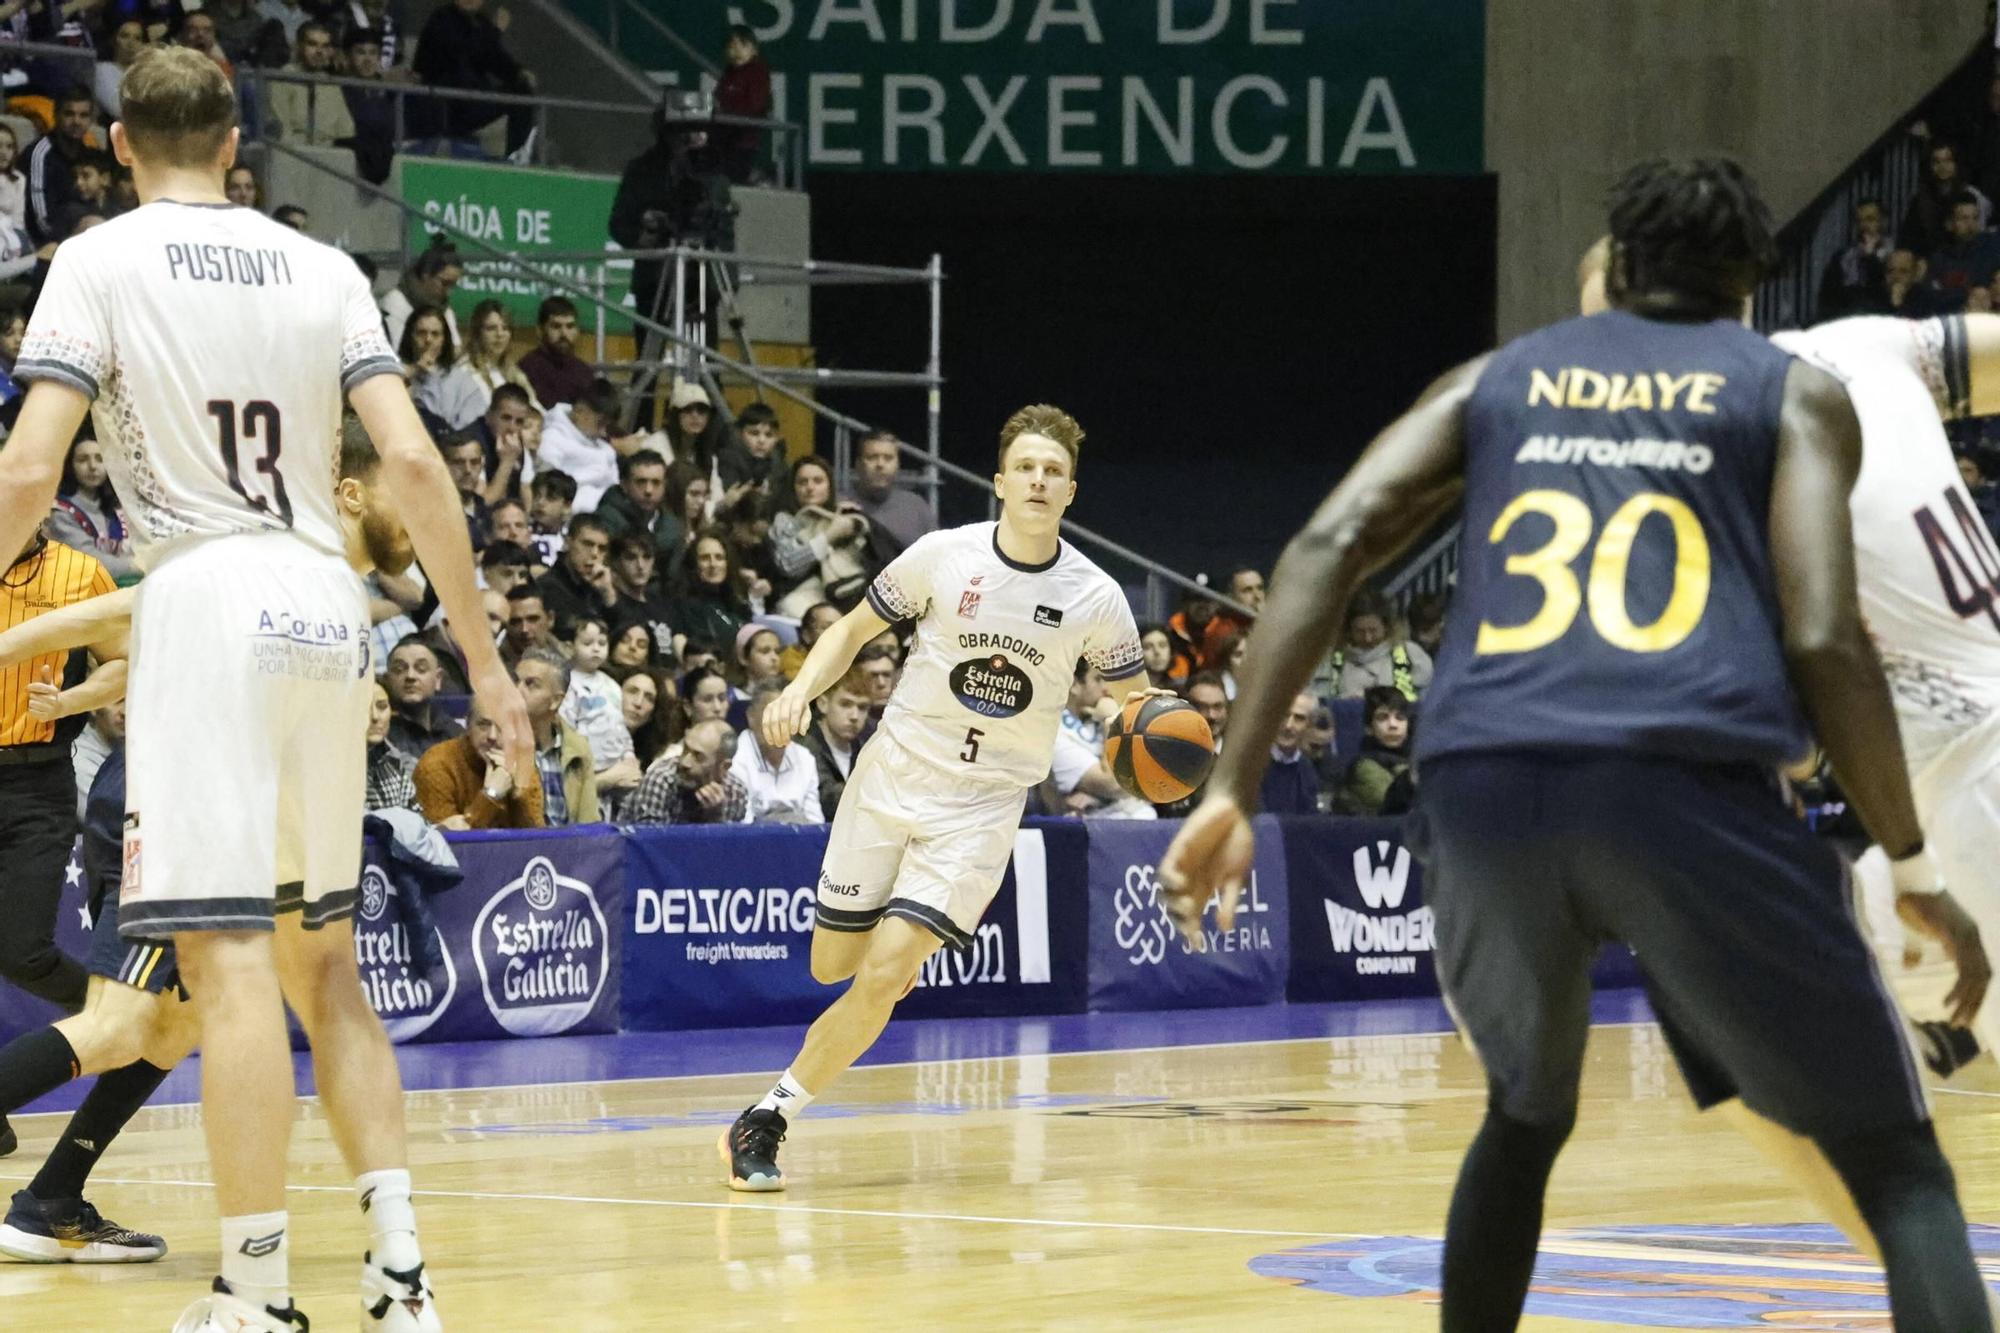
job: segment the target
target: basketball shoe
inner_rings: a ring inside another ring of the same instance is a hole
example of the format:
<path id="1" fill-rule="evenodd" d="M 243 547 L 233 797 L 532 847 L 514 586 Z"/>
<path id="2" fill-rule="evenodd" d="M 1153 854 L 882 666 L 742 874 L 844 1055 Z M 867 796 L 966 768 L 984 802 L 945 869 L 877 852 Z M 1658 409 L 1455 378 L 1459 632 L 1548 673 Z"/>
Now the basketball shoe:
<path id="1" fill-rule="evenodd" d="M 770 1192 L 784 1189 L 784 1177 L 776 1162 L 777 1151 L 788 1127 L 785 1117 L 774 1109 L 763 1110 L 754 1107 L 743 1112 L 718 1142 L 718 1152 L 729 1170 L 729 1184 L 732 1189 L 745 1192 Z"/>
<path id="2" fill-rule="evenodd" d="M 168 1249 L 161 1237 L 128 1230 L 104 1219 L 93 1205 L 82 1199 L 40 1200 L 25 1189 L 14 1194 L 0 1231 L 0 1253 L 25 1262 L 102 1264 L 153 1262 L 164 1256 Z"/>
<path id="3" fill-rule="evenodd" d="M 219 1276 L 214 1281 L 211 1293 L 189 1307 L 174 1327 L 173 1333 L 310 1333 L 310 1321 L 290 1301 L 284 1310 L 267 1307 L 259 1308 L 235 1296 Z"/>
<path id="4" fill-rule="evenodd" d="M 15 1152 L 18 1146 L 18 1137 L 5 1116 L 0 1116 L 0 1157 L 5 1157 Z"/>
<path id="5" fill-rule="evenodd" d="M 362 1273 L 361 1326 L 365 1333 L 442 1333 L 442 1324 L 436 1310 L 434 1293 L 427 1280 L 422 1262 L 410 1270 L 391 1270 L 373 1262 L 371 1255 L 365 1256 Z"/>

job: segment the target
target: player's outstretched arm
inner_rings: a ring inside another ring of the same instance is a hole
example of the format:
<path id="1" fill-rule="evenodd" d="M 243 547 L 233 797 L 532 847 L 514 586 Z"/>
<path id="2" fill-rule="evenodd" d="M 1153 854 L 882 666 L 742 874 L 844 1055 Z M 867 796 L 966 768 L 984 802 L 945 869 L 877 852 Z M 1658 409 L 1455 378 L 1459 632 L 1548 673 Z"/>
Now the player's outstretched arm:
<path id="1" fill-rule="evenodd" d="M 88 410 L 90 402 L 82 392 L 63 383 L 44 380 L 31 383 L 18 420 L 0 455 L 0 566 L 12 563 L 14 556 L 23 550 L 53 504 L 67 452 Z"/>
<path id="2" fill-rule="evenodd" d="M 763 719 L 764 740 L 775 748 L 806 732 L 811 716 L 811 703 L 845 675 L 863 646 L 891 626 L 880 617 L 866 600 L 821 634 L 793 682 L 766 709 Z"/>
<path id="3" fill-rule="evenodd" d="M 1385 564 L 1458 499 L 1462 488 L 1464 406 L 1485 363 L 1484 357 L 1457 367 L 1434 382 L 1408 411 L 1380 433 L 1285 551 L 1272 575 L 1268 598 L 1255 630 L 1255 646 L 1231 711 L 1229 738 L 1202 804 L 1177 836 L 1160 866 L 1169 910 L 1189 940 L 1199 948 L 1201 916 L 1208 899 L 1219 891 L 1218 923 L 1227 930 L 1254 852 L 1248 823 L 1275 735 L 1293 700 L 1331 644 L 1350 597 L 1362 579 Z"/>
<path id="4" fill-rule="evenodd" d="M 1849 500 L 1863 454 L 1860 426 L 1843 386 L 1821 370 L 1796 361 L 1789 372 L 1771 497 L 1770 538 L 1789 674 L 1836 775 L 1869 831 L 1891 858 L 1902 915 L 1943 943 L 1959 972 L 1949 1000 L 1955 1022 L 1968 1023 L 1982 1001 L 1991 972 L 1975 925 L 1942 888 L 1923 847 L 1892 698 L 1858 608 Z"/>
<path id="5" fill-rule="evenodd" d="M 417 554 L 452 626 L 486 626 L 485 615 L 474 576 L 470 541 L 459 497 L 439 451 L 420 422 L 403 381 L 395 375 L 375 375 L 353 386 L 348 397 L 382 460 L 383 491 L 397 498 L 399 511 Z M 532 737 L 524 703 L 491 639 L 484 632 L 457 635 L 473 686 L 482 706 L 499 726 L 502 743 L 517 781 L 533 779 Z"/>
<path id="6" fill-rule="evenodd" d="M 100 662 L 129 657 L 130 618 L 137 594 L 136 585 L 52 610 L 11 629 L 0 631 L 0 670 L 37 656 L 87 647 Z"/>

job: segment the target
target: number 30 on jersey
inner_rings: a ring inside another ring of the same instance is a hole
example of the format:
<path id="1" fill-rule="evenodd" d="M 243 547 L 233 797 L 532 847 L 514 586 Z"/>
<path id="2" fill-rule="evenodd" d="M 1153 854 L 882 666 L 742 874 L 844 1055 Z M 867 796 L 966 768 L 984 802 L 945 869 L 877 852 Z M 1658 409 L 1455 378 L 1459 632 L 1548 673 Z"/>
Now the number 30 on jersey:
<path id="1" fill-rule="evenodd" d="M 1543 515 L 1553 522 L 1553 535 L 1539 548 L 1507 557 L 1506 574 L 1534 579 L 1542 586 L 1543 602 L 1534 616 L 1520 624 L 1504 626 L 1481 622 L 1474 651 L 1483 656 L 1535 651 L 1561 639 L 1586 607 L 1591 625 L 1607 643 L 1634 653 L 1661 653 L 1682 644 L 1702 621 L 1710 588 L 1710 545 L 1697 515 L 1679 498 L 1650 491 L 1632 496 L 1605 522 L 1590 559 L 1587 586 L 1580 581 L 1572 565 L 1591 543 L 1594 517 L 1585 501 L 1564 491 L 1545 489 L 1521 493 L 1498 515 L 1489 533 L 1488 541 L 1497 546 L 1524 515 Z M 1627 583 L 1631 553 L 1647 518 L 1657 514 L 1666 521 L 1676 550 L 1673 587 L 1665 607 L 1650 624 L 1635 624 L 1628 610 Z"/>

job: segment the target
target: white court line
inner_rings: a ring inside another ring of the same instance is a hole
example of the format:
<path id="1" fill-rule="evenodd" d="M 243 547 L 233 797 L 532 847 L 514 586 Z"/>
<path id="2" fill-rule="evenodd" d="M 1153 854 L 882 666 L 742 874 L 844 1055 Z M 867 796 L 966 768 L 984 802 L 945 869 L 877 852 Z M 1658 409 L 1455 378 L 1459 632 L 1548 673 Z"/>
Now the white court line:
<path id="1" fill-rule="evenodd" d="M 1929 1090 L 1934 1093 L 1990 1098 L 2000 1098 L 2000 1092 L 1942 1086 L 1933 1086 Z"/>
<path id="2" fill-rule="evenodd" d="M 1086 1056 L 1104 1056 L 1354 1041 L 1369 1041 L 1399 1037 L 1456 1036 L 1456 1030 L 1448 1027 L 1436 1030 L 1352 1034 L 1059 1051 L 1018 1051 L 1004 1054 L 949 1057 L 854 1065 L 852 1071 L 960 1064 L 983 1061 Z M 771 1071 L 748 1070 L 729 1073 L 654 1075 L 492 1085 L 474 1085 L 405 1090 L 405 1096 L 444 1095 L 574 1087 L 592 1087 L 641 1083 L 767 1077 Z M 1593 1028 L 1607 1029 L 1656 1026 L 1652 1020 L 1593 1024 Z M 72 1111 L 47 1111 L 34 1113 L 8 1113 L 11 1121 L 57 1115 L 70 1116 Z M 147 1110 L 199 1105 L 195 1102 L 147 1103 Z M 300 1102 L 318 1102 L 317 1095 L 299 1095 Z"/>
<path id="3" fill-rule="evenodd" d="M 837 1208 L 803 1205 L 754 1203 L 746 1200 L 710 1201 L 661 1200 L 551 1194 L 426 1190 L 414 1190 L 412 1197 L 501 1202 L 560 1203 L 713 1211 L 742 1210 L 911 1221 L 935 1221 L 1044 1228 L 1079 1229 L 1322 1240 L 1375 1239 L 1374 1233 L 1273 1230 L 1150 1223 L 1136 1223 Z M 92 1176 L 93 1185 L 214 1189 L 213 1182 L 177 1180 L 108 1178 Z M 352 1186 L 287 1185 L 287 1191 L 350 1194 Z M 31 1176 L 0 1174 L 0 1180 L 29 1181 Z"/>

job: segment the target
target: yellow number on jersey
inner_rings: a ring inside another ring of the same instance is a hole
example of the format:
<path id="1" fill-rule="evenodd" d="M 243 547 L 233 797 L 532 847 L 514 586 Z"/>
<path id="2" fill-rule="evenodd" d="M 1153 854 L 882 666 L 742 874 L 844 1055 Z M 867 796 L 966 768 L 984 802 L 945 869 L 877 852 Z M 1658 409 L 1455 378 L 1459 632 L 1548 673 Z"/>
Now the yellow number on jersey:
<path id="1" fill-rule="evenodd" d="M 1711 581 L 1710 547 L 1698 518 L 1681 499 L 1658 493 L 1641 493 L 1626 501 L 1606 523 L 1591 561 L 1587 603 L 1591 623 L 1608 643 L 1634 653 L 1656 653 L 1676 647 L 1694 631 L 1704 614 Z M 1586 598 L 1571 564 L 1590 542 L 1592 521 L 1588 506 L 1577 497 L 1558 490 L 1536 490 L 1518 495 L 1495 520 L 1488 541 L 1497 545 L 1525 513 L 1543 514 L 1555 523 L 1551 540 L 1536 550 L 1507 557 L 1506 573 L 1534 578 L 1543 586 L 1544 600 L 1536 615 L 1521 625 L 1503 627 L 1482 621 L 1474 650 L 1483 656 L 1533 651 L 1559 640 L 1569 629 Z M 1669 519 L 1676 547 L 1675 581 L 1667 605 L 1655 622 L 1643 626 L 1632 623 L 1625 596 L 1630 556 L 1645 517 L 1657 513 Z"/>

